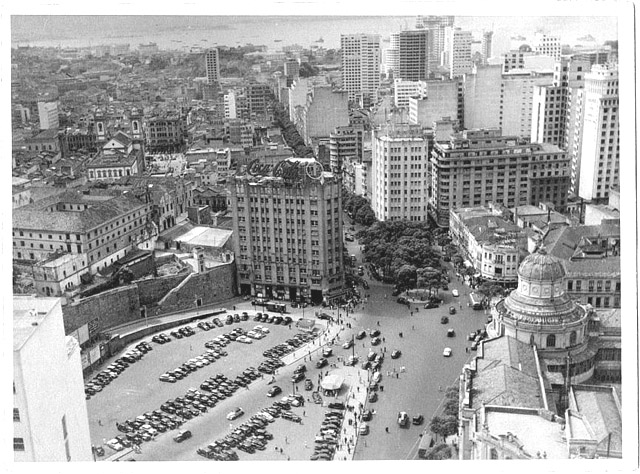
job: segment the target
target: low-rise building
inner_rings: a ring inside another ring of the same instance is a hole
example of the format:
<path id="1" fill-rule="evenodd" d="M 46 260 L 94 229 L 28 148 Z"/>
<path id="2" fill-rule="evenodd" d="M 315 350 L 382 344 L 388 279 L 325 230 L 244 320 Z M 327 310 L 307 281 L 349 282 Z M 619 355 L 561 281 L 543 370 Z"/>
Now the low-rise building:
<path id="1" fill-rule="evenodd" d="M 526 238 L 524 232 L 517 226 L 498 215 L 487 207 L 451 209 L 449 229 L 453 244 L 457 246 L 462 255 L 476 270 L 476 277 L 488 281 L 504 284 L 513 284 L 517 282 L 518 276 L 517 271 L 520 263 L 526 254 Z"/>
<path id="2" fill-rule="evenodd" d="M 115 136 L 102 145 L 100 150 L 91 160 L 86 166 L 88 181 L 114 180 L 123 177 L 140 175 L 144 169 L 143 151 L 134 148 L 132 139 L 128 135 L 123 132 L 118 132 Z"/>

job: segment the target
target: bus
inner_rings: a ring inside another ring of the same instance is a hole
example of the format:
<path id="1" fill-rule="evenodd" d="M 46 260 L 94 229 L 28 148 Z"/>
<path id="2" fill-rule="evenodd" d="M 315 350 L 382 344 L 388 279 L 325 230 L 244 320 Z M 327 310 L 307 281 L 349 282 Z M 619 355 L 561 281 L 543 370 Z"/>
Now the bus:
<path id="1" fill-rule="evenodd" d="M 481 310 L 482 308 L 482 298 L 478 295 L 474 293 L 470 293 L 469 295 L 471 303 L 471 307 L 475 310 Z"/>
<path id="2" fill-rule="evenodd" d="M 270 302 L 265 305 L 266 309 L 266 310 L 276 312 L 282 313 L 286 313 L 286 304 L 282 303 L 278 303 Z"/>

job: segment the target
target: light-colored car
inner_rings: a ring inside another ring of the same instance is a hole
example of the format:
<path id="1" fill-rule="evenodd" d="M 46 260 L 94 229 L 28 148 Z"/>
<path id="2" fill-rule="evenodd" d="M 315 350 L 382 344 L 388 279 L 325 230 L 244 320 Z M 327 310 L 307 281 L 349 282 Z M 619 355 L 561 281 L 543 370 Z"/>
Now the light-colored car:
<path id="1" fill-rule="evenodd" d="M 369 432 L 369 425 L 366 423 L 362 423 L 359 428 L 359 435 L 367 435 Z"/>
<path id="2" fill-rule="evenodd" d="M 106 442 L 106 445 L 112 449 L 116 451 L 120 451 L 124 449 L 124 448 L 116 438 L 114 438 Z"/>
<path id="3" fill-rule="evenodd" d="M 398 425 L 402 427 L 406 427 L 409 423 L 409 417 L 407 413 L 405 412 L 399 412 L 398 417 Z"/>
<path id="4" fill-rule="evenodd" d="M 379 383 L 381 380 L 382 376 L 380 372 L 378 371 L 376 371 L 373 375 L 372 381 L 375 383 Z"/>
<path id="5" fill-rule="evenodd" d="M 457 289 L 453 289 L 452 291 L 452 295 L 455 297 L 458 297 L 459 295 L 459 293 Z"/>
<path id="6" fill-rule="evenodd" d="M 350 349 L 353 345 L 353 339 L 350 339 L 348 340 L 341 346 L 345 349 Z"/>
<path id="7" fill-rule="evenodd" d="M 446 347 L 443 352 L 443 356 L 446 357 L 450 357 L 452 353 L 452 349 L 448 347 Z"/>
<path id="8" fill-rule="evenodd" d="M 243 412 L 242 408 L 239 407 L 227 414 L 226 418 L 231 421 L 236 419 L 243 415 L 244 414 L 244 410 Z"/>

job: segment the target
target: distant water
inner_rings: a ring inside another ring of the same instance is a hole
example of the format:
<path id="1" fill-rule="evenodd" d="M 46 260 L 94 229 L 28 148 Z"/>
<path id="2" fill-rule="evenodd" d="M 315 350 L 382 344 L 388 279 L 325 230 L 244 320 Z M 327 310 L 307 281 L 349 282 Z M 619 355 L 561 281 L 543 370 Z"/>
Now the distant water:
<path id="1" fill-rule="evenodd" d="M 162 49 L 187 50 L 191 47 L 234 46 L 248 44 L 265 45 L 271 50 L 280 49 L 282 45 L 299 44 L 305 47 L 316 45 L 328 48 L 340 48 L 340 34 L 353 33 L 374 33 L 388 39 L 390 34 L 415 25 L 416 17 L 333 16 L 109 16 L 11 16 L 11 46 L 78 47 L 105 44 L 117 44 L 128 43 L 134 50 L 140 44 L 154 42 Z M 538 29 L 561 36 L 563 42 L 573 44 L 578 37 L 592 34 L 599 43 L 609 39 L 617 39 L 617 21 L 615 17 L 470 17 L 456 16 L 456 26 L 474 31 L 474 37 L 479 40 L 483 30 L 494 30 L 494 56 L 510 48 L 510 36 L 531 36 Z"/>

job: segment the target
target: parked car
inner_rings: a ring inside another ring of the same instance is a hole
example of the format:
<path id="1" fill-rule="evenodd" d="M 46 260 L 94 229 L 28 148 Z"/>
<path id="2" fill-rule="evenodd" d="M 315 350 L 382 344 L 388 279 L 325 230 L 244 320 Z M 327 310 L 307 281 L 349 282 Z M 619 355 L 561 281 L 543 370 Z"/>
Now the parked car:
<path id="1" fill-rule="evenodd" d="M 454 314 L 456 313 L 456 308 L 454 306 L 450 306 L 449 309 L 449 314 L 453 315 Z"/>
<path id="2" fill-rule="evenodd" d="M 365 421 L 370 421 L 372 418 L 373 414 L 372 410 L 368 409 L 362 412 L 362 420 Z"/>
<path id="3" fill-rule="evenodd" d="M 313 383 L 310 379 L 306 379 L 305 382 L 304 387 L 306 391 L 310 391 L 313 390 Z"/>
<path id="4" fill-rule="evenodd" d="M 327 347 L 325 348 L 324 348 L 322 353 L 323 357 L 329 357 L 333 355 L 333 351 L 332 348 Z"/>
<path id="5" fill-rule="evenodd" d="M 398 359 L 401 355 L 401 351 L 399 350 L 394 350 L 391 354 L 391 358 L 394 359 Z"/>
<path id="6" fill-rule="evenodd" d="M 179 431 L 179 433 L 173 438 L 175 442 L 180 443 L 192 437 L 192 433 L 188 430 L 183 430 L 185 431 Z"/>
<path id="7" fill-rule="evenodd" d="M 391 295 L 395 297 L 396 296 L 398 296 L 401 292 L 401 290 L 397 288 L 394 288 L 394 289 L 391 294 Z"/>
<path id="8" fill-rule="evenodd" d="M 368 401 L 371 403 L 377 402 L 378 396 L 376 392 L 372 392 L 369 394 Z"/>
<path id="9" fill-rule="evenodd" d="M 326 358 L 322 358 L 318 360 L 316 364 L 316 368 L 322 368 L 328 365 L 328 361 Z"/>
<path id="10" fill-rule="evenodd" d="M 363 331 L 358 332 L 356 336 L 354 337 L 359 340 L 360 340 L 366 337 L 366 331 L 362 330 Z"/>
<path id="11" fill-rule="evenodd" d="M 409 423 L 409 417 L 407 413 L 403 411 L 399 412 L 397 421 L 399 426 L 402 427 L 406 427 Z"/>
<path id="12" fill-rule="evenodd" d="M 380 335 L 380 331 L 377 329 L 376 329 L 369 332 L 370 337 L 375 338 L 373 337 L 378 337 Z"/>
<path id="13" fill-rule="evenodd" d="M 305 379 L 305 374 L 303 373 L 297 373 L 293 375 L 291 379 L 292 383 L 296 383 L 301 381 Z"/>
<path id="14" fill-rule="evenodd" d="M 279 394 L 282 393 L 282 389 L 278 386 L 272 386 L 267 393 L 267 396 L 270 397 L 274 397 Z"/>
<path id="15" fill-rule="evenodd" d="M 415 425 L 420 425 L 422 424 L 424 420 L 424 416 L 420 414 L 421 415 L 414 416 L 412 419 L 412 424 Z"/>
<path id="16" fill-rule="evenodd" d="M 396 301 L 400 304 L 407 304 L 409 303 L 407 299 L 408 298 L 402 297 L 398 297 Z"/>
<path id="17" fill-rule="evenodd" d="M 452 295 L 455 297 L 459 297 L 459 293 L 457 289 L 453 289 L 452 291 Z"/>
<path id="18" fill-rule="evenodd" d="M 367 435 L 369 432 L 369 425 L 366 423 L 362 423 L 359 428 L 359 432 L 358 430 L 359 435 Z"/>
<path id="19" fill-rule="evenodd" d="M 239 407 L 237 408 L 229 413 L 228 413 L 226 418 L 231 421 L 234 420 L 238 418 L 244 414 L 244 410 L 243 412 L 242 408 Z"/>
<path id="20" fill-rule="evenodd" d="M 448 347 L 446 347 L 443 352 L 443 356 L 446 357 L 450 357 L 452 354 L 452 349 Z"/>
<path id="21" fill-rule="evenodd" d="M 453 337 L 455 336 L 455 332 L 454 329 L 450 328 L 449 328 L 447 332 L 447 337 Z"/>
<path id="22" fill-rule="evenodd" d="M 429 301 L 424 305 L 424 309 L 429 309 L 438 308 L 439 306 L 437 302 L 433 301 Z"/>
<path id="23" fill-rule="evenodd" d="M 449 322 L 449 318 L 446 316 L 442 316 L 441 319 L 441 324 L 447 324 Z"/>
<path id="24" fill-rule="evenodd" d="M 374 337 L 371 341 L 371 345 L 373 346 L 377 346 L 378 345 L 382 342 L 380 338 L 378 337 Z"/>
<path id="25" fill-rule="evenodd" d="M 349 339 L 341 346 L 345 349 L 350 349 L 353 345 L 354 344 L 353 339 Z"/>

